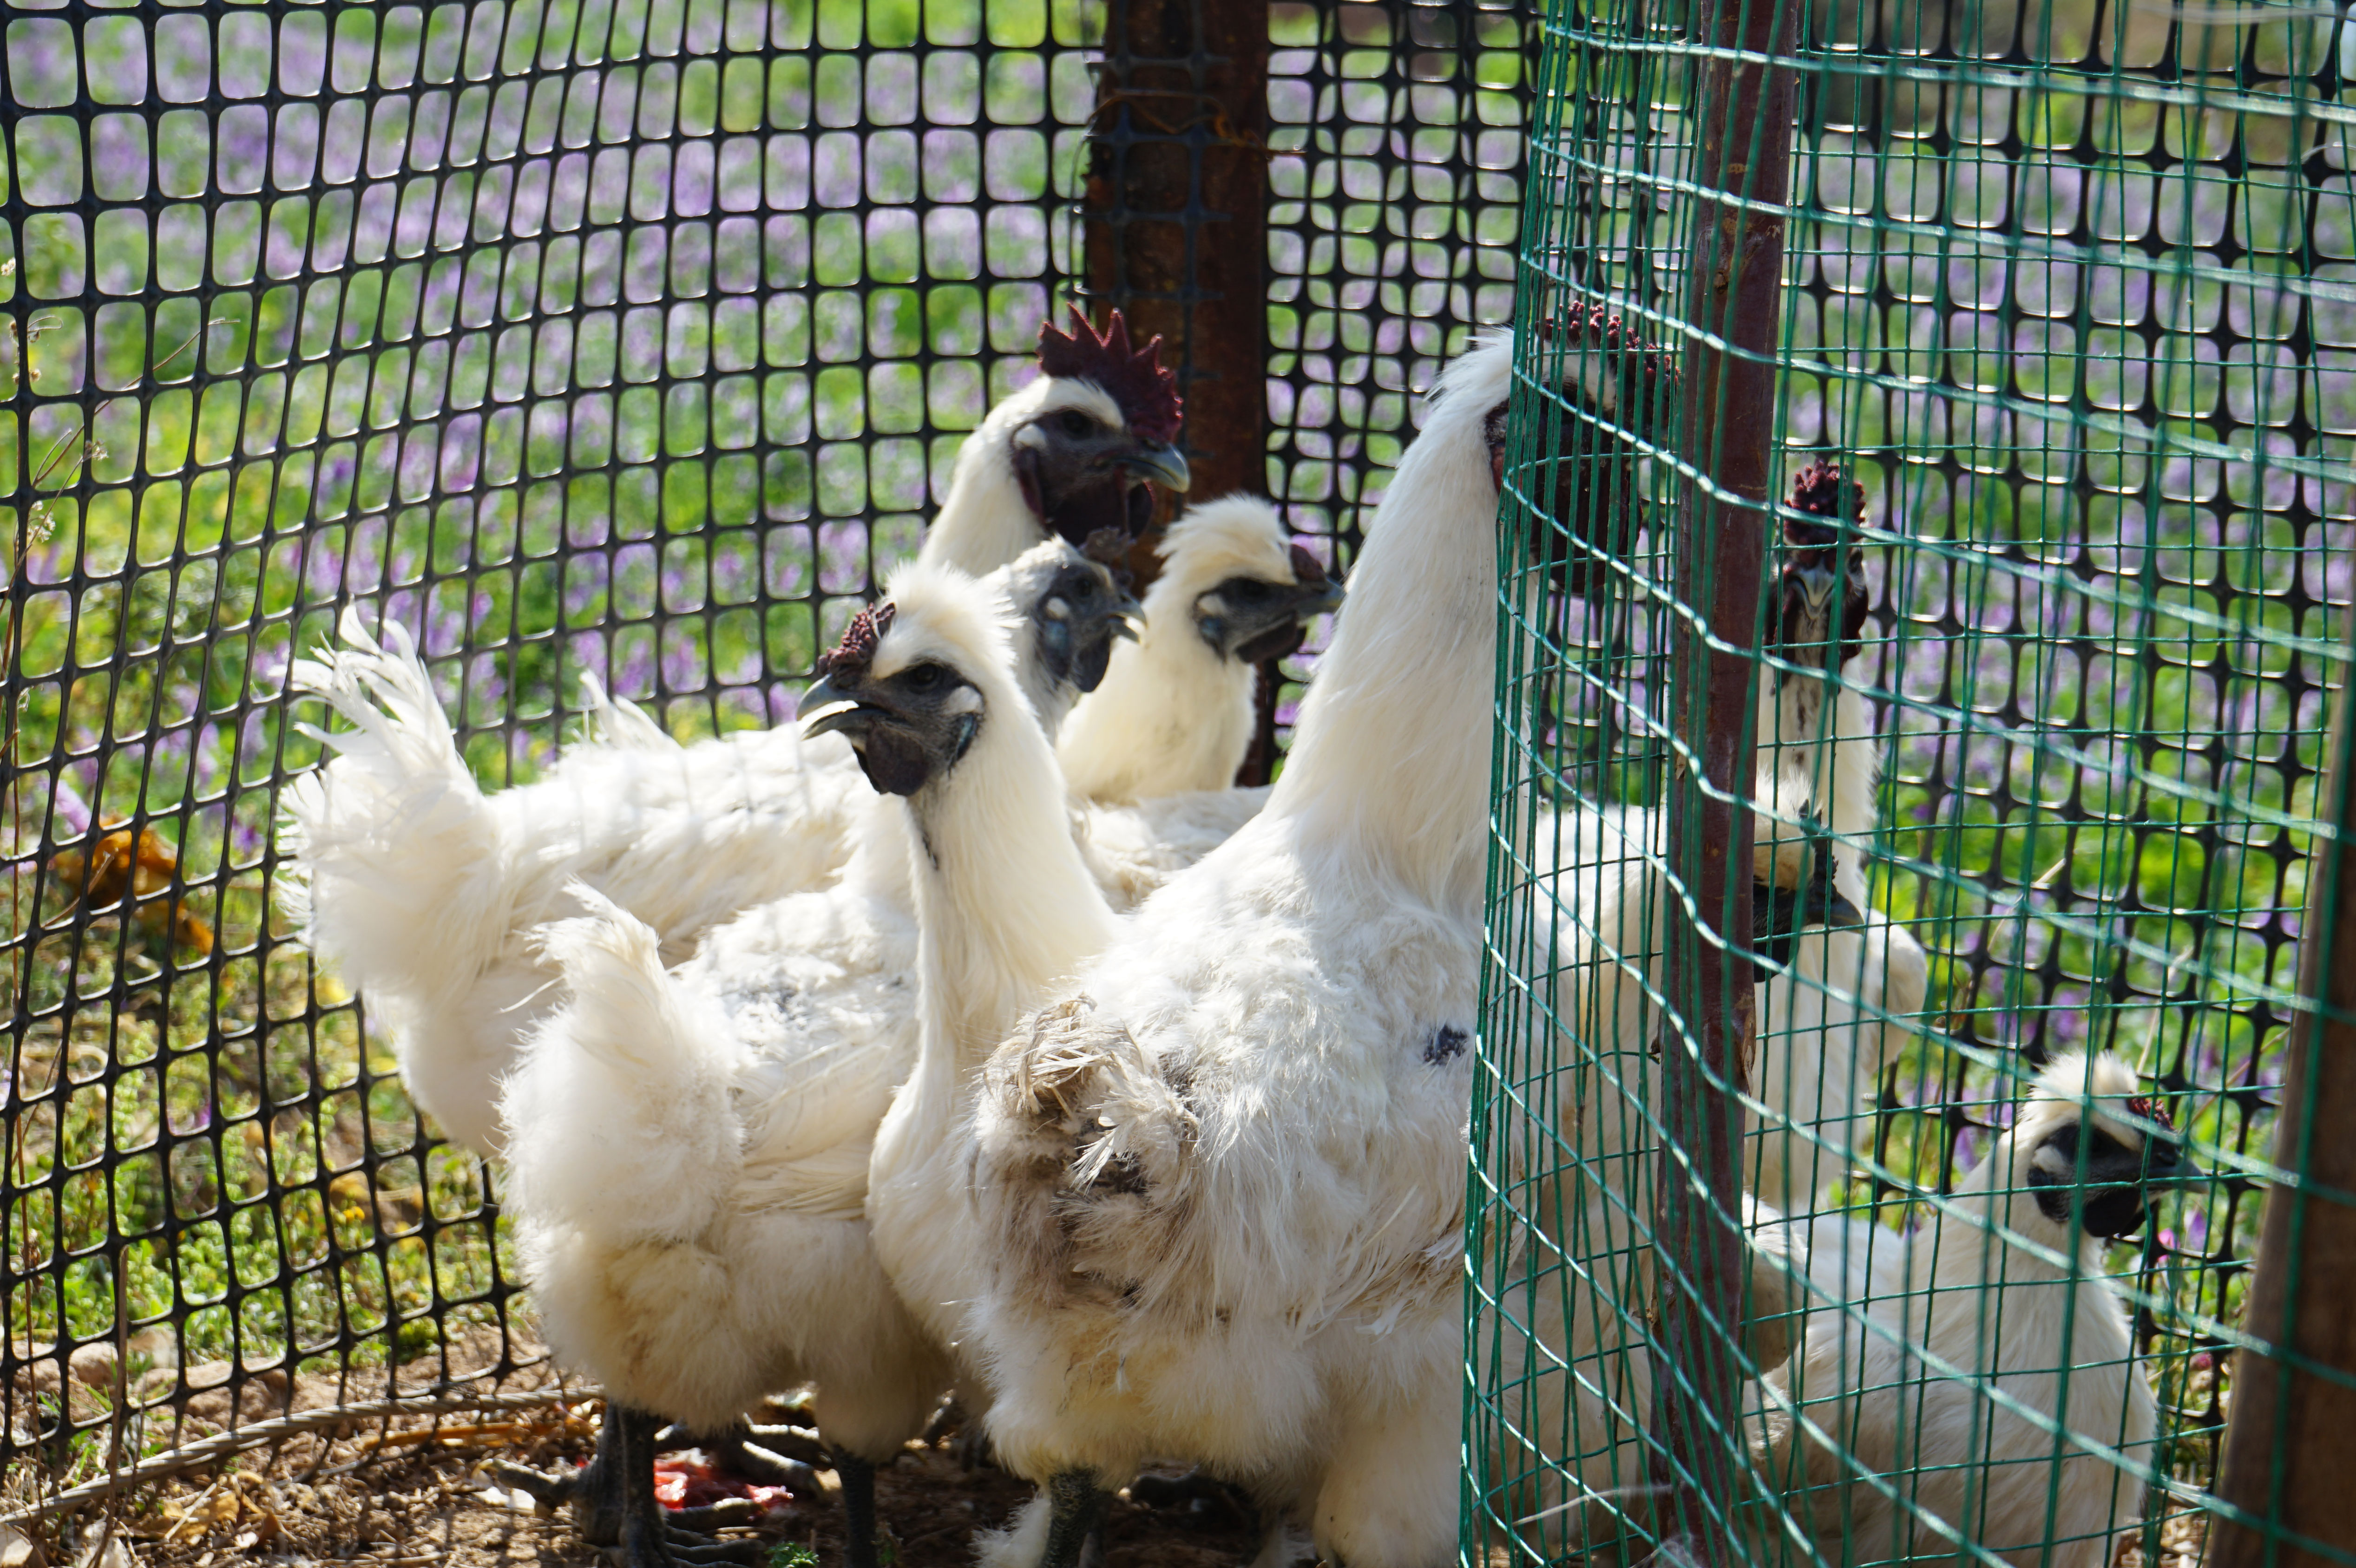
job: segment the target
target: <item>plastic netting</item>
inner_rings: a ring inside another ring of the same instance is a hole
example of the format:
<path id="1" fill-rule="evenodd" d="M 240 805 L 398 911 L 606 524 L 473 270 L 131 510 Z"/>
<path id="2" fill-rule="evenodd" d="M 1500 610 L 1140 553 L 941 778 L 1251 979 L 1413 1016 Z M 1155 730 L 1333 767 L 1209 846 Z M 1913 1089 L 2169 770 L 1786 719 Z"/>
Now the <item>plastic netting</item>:
<path id="1" fill-rule="evenodd" d="M 7 12 L 0 93 L 7 177 L 0 197 L 0 509 L 9 531 L 5 637 L 6 1160 L 0 1283 L 0 1456 L 37 1492 L 163 1449 L 295 1408 L 503 1380 L 541 1356 L 502 1250 L 494 1175 L 420 1124 L 355 997 L 312 966 L 273 909 L 277 791 L 322 755 L 282 693 L 289 659 L 324 642 L 347 604 L 415 633 L 471 764 L 487 785 L 533 777 L 570 735 L 589 672 L 683 737 L 783 720 L 811 662 L 893 561 L 913 552 L 961 436 L 1023 375 L 1050 301 L 1080 267 L 1082 161 L 1097 116 L 1101 8 L 1034 0 L 490 0 L 420 5 L 27 4 Z M 1410 397 L 1474 323 L 1508 315 L 1535 24 L 1507 7 L 1398 4 L 1275 5 L 1269 27 L 1267 377 L 1270 488 L 1346 560 L 1371 481 L 1408 436 Z"/>
<path id="2" fill-rule="evenodd" d="M 1550 1562 L 1582 1547 L 1633 1561 L 1665 1533 L 1690 1534 L 1712 1560 L 2002 1560 L 2019 1565 L 2199 1559 L 2215 1520 L 2214 1476 L 2299 985 L 2297 961 L 2332 702 L 2350 669 L 2356 200 L 2346 139 L 2356 32 L 2333 7 L 2171 8 L 2068 0 L 1784 6 L 1772 69 L 1796 79 L 1796 126 L 1764 117 L 1722 128 L 1727 161 L 1704 158 L 1728 77 L 1771 57 L 1726 46 L 1734 7 L 1601 1 L 1550 9 L 1535 119 L 1507 562 L 1484 1070 L 1477 1086 L 1465 1562 Z M 1741 1149 L 1716 1172 L 1665 1079 L 1730 1088 L 1735 1063 L 1708 1060 L 1695 974 L 1722 965 L 1734 1003 L 1753 977 L 1696 925 L 1762 955 Z M 1711 455 L 1734 438 L 1688 401 L 1704 353 L 1772 359 L 1773 431 L 1765 496 L 1728 490 Z M 1692 260 L 1736 214 L 1783 214 L 1783 298 L 1774 331 L 1699 306 Z M 1697 849 L 1670 826 L 1708 798 L 1701 735 L 1756 742 L 1731 791 L 1758 800 L 1755 859 L 1734 839 L 1723 905 L 1705 897 Z M 1599 528 L 1556 505 L 1552 466 L 1633 463 L 1634 543 L 1606 561 Z M 1658 1230 L 1672 1189 L 1698 1191 L 1737 1261 L 1731 1278 Z M 1756 660 L 1751 699 L 1704 710 L 1680 635 Z M 1622 340 L 1546 330 L 1601 305 L 1685 375 L 1654 385 Z M 1757 608 L 1730 627 L 1710 606 L 1747 534 L 1764 561 Z M 1677 1358 L 1675 1309 L 1697 1299 L 1731 1376 Z M 1789 198 L 1766 183 L 1773 141 L 1789 135 Z M 1850 570 L 1871 613 L 1841 647 Z M 1817 475 L 1823 460 L 1862 485 L 1862 515 Z M 1561 558 L 1597 560 L 1588 592 L 1566 594 Z M 1836 887 L 1801 904 L 1814 858 L 1830 857 Z M 1605 407 L 1591 389 L 1615 377 L 1652 395 Z M 1844 886 L 1863 929 L 1820 929 Z M 2119 1195 L 2140 1190 L 2149 1220 L 2122 1224 Z M 1811 562 L 1831 613 L 1806 616 Z M 2158 1176 L 2170 1140 L 2190 1169 Z"/>

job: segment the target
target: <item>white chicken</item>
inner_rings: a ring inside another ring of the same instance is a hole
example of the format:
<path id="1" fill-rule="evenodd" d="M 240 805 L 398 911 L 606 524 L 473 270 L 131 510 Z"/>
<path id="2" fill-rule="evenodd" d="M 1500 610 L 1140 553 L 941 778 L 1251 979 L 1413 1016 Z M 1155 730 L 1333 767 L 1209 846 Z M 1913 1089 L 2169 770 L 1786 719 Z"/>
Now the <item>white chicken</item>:
<path id="1" fill-rule="evenodd" d="M 605 1381 L 614 1443 L 584 1481 L 530 1489 L 571 1500 L 584 1531 L 611 1529 L 636 1568 L 652 1568 L 666 1549 L 651 1494 L 651 1413 L 714 1432 L 769 1391 L 806 1382 L 844 1484 L 854 1565 L 873 1564 L 873 1470 L 921 1427 L 953 1371 L 933 1302 L 894 1291 L 865 1219 L 871 1149 L 883 1160 L 894 1135 L 935 1103 L 933 1033 L 918 1057 L 917 994 L 978 1056 L 1041 987 L 1105 939 L 1112 920 L 1076 852 L 1049 745 L 1014 677 L 1006 619 L 996 596 L 950 570 L 918 565 L 894 576 L 889 603 L 861 615 L 803 700 L 809 732 L 846 734 L 881 799 L 862 824 L 860 847 L 841 885 L 762 907 L 717 930 L 694 958 L 667 975 L 653 929 L 583 889 L 593 913 L 552 927 L 545 941 L 570 997 L 530 1041 L 506 1090 L 511 1216 L 552 1348 Z M 935 1205 L 958 1209 L 953 1184 L 926 1189 Z"/>
<path id="2" fill-rule="evenodd" d="M 1968 1558 L 1961 1541 L 2023 1568 L 2102 1568 L 2141 1510 L 2145 1480 L 2108 1455 L 2147 1467 L 2154 1460 L 2158 1403 L 2138 1368 L 2126 1304 L 2104 1273 L 2104 1248 L 2146 1223 L 2147 1186 L 2179 1175 L 2183 1157 L 2168 1116 L 2115 1056 L 2061 1056 L 2045 1068 L 2016 1122 L 1958 1188 L 1910 1235 L 1833 1215 L 1780 1223 L 1762 1209 L 1771 1243 L 1802 1261 L 1808 1308 L 1800 1355 L 1751 1386 L 1745 1415 L 1753 1469 L 1769 1498 L 1740 1514 L 1756 1561 L 1780 1561 L 1793 1546 L 1837 1561 L 1946 1565 Z M 1644 1488 L 1584 1504 L 1580 1531 L 1593 1543 L 1617 1533 L 1616 1514 L 1655 1536 L 1660 1494 Z"/>
<path id="3" fill-rule="evenodd" d="M 980 1224 L 939 1244 L 961 1249 L 982 1288 L 970 1322 L 996 1394 L 989 1426 L 1001 1460 L 1047 1488 L 987 1561 L 1067 1568 L 1105 1499 L 1149 1459 L 1194 1462 L 1303 1508 L 1321 1553 L 1360 1568 L 1428 1568 L 1454 1559 L 1461 1380 L 1464 1137 L 1482 921 L 1496 572 L 1495 517 L 1512 339 L 1497 333 L 1445 369 L 1425 426 L 1393 476 L 1351 580 L 1352 603 L 1307 698 L 1285 771 L 1258 817 L 1142 904 L 1120 939 L 1009 1036 L 990 1061 L 968 1139 L 937 1157 L 948 1172 L 972 1163 Z M 1564 393 L 1609 418 L 1617 389 L 1598 377 Z"/>
<path id="4" fill-rule="evenodd" d="M 1878 823 L 1877 785 L 1881 748 L 1866 699 L 1860 646 L 1869 606 L 1861 540 L 1865 493 L 1834 464 L 1819 461 L 1794 478 L 1790 505 L 1800 515 L 1782 519 L 1768 625 L 1769 651 L 1796 669 L 1774 669 L 1758 737 L 1759 842 L 1788 842 L 1811 833 L 1817 820 L 1830 832 L 1835 885 L 1862 919 L 1804 937 L 1789 955 L 1791 971 L 1768 977 L 1758 1000 L 1758 1051 L 1751 1083 L 1766 1109 L 1752 1129 L 1746 1162 L 1749 1185 L 1763 1200 L 1795 1211 L 1849 1171 L 1870 1141 L 1872 1093 L 1927 1001 L 1928 960 L 1913 935 L 1871 909 L 1864 872 Z"/>
<path id="5" fill-rule="evenodd" d="M 1510 1112 L 1502 1118 L 1503 1144 L 1483 1153 L 1505 1170 L 1512 1214 L 1490 1226 L 1481 1276 L 1495 1282 L 1496 1305 L 1476 1326 L 1472 1341 L 1487 1382 L 1511 1402 L 1510 1441 L 1494 1452 L 1487 1478 L 1516 1514 L 1538 1513 L 1563 1502 L 1567 1483 L 1601 1491 L 1631 1487 L 1644 1474 L 1644 1435 L 1654 1421 L 1652 1331 L 1637 1304 L 1656 1301 L 1660 1289 L 1648 1234 L 1655 1213 L 1662 1084 L 1659 1066 L 1671 984 L 1666 969 L 1680 893 L 1667 873 L 1666 814 L 1650 808 L 1568 809 L 1558 816 L 1560 875 L 1531 918 L 1550 929 L 1534 942 L 1507 931 L 1505 951 L 1554 954 L 1540 1039 L 1505 1066 L 1515 1097 L 1540 1105 L 1548 1131 L 1536 1139 Z M 1805 945 L 1863 920 L 1839 890 L 1823 844 L 1794 838 L 1756 844 L 1751 888 L 1752 974 L 1765 981 Z M 1746 1351 L 1753 1366 L 1774 1365 L 1788 1352 L 1788 1329 L 1777 1323 L 1792 1294 L 1773 1256 L 1753 1256 Z"/>
<path id="6" fill-rule="evenodd" d="M 2177 1177 L 2183 1158 L 2168 1116 L 2117 1057 L 2067 1054 L 2046 1066 L 2013 1126 L 1914 1233 L 1903 1237 L 1861 1221 L 1822 1217 L 1804 1227 L 1808 1287 L 1826 1300 L 1809 1315 L 1802 1355 L 1785 1374 L 1763 1380 L 1761 1467 L 1820 1550 L 1837 1554 L 1847 1539 L 1858 1559 L 1936 1564 L 1964 1558 L 1950 1532 L 2022 1568 L 2104 1568 L 2121 1532 L 2140 1516 L 2146 1482 L 2091 1448 L 2097 1445 L 2147 1467 L 2157 1434 L 2157 1402 L 2137 1366 L 2127 1306 L 2105 1274 L 2105 1245 L 2143 1228 L 2147 1183 Z"/>
<path id="7" fill-rule="evenodd" d="M 307 926 L 314 951 L 331 956 L 391 1031 L 411 1095 L 456 1140 L 489 1157 L 502 1149 L 496 1094 L 526 1034 L 553 1008 L 552 968 L 535 944 L 538 925 L 582 908 L 567 889 L 578 880 L 629 909 L 661 933 L 668 960 L 680 960 L 704 933 L 754 901 L 826 882 L 840 871 L 842 854 L 819 843 L 831 833 L 848 839 L 864 785 L 846 748 L 841 768 L 782 765 L 804 742 L 789 727 L 681 749 L 624 704 L 623 742 L 577 749 L 548 781 L 487 795 L 476 786 L 405 631 L 393 623 L 380 646 L 347 611 L 342 648 L 295 667 L 294 683 L 325 695 L 357 728 L 331 737 L 338 760 L 290 787 L 282 841 L 312 875 Z M 1103 646 L 1075 646 L 1062 615 L 1095 616 L 1098 598 L 1134 612 L 1099 568 L 1062 540 L 1046 540 L 991 579 L 1038 627 L 1020 668 L 1047 723 L 1059 721 L 1081 683 L 1102 677 Z"/>
<path id="8" fill-rule="evenodd" d="M 494 1087 L 522 1036 L 545 1012 L 550 969 L 529 951 L 539 925 L 581 911 L 563 890 L 579 879 L 652 923 L 675 960 L 710 926 L 761 901 L 823 885 L 850 854 L 851 820 L 867 793 L 840 741 L 807 741 L 791 728 L 740 732 L 681 748 L 629 708 L 592 693 L 602 741 L 574 748 L 538 783 L 486 795 L 468 773 L 423 671 L 397 626 L 380 648 L 348 611 L 343 650 L 295 665 L 289 689 L 318 692 L 355 728 L 330 740 L 341 754 L 288 791 L 280 838 L 291 863 L 278 882 L 284 910 L 316 954 L 339 970 L 387 1027 L 412 1093 L 455 1139 L 488 1157 L 499 1151 Z M 1158 364 L 1158 340 L 1133 351 L 1119 312 L 1100 335 L 1075 313 L 1070 334 L 1042 325 L 1038 378 L 998 404 L 960 449 L 947 496 L 919 556 L 980 574 L 1001 569 L 1050 536 L 1080 545 L 1111 528 L 1135 532 L 1151 513 L 1151 482 L 1185 489 L 1186 465 L 1173 446 L 1181 414 L 1173 373 Z"/>
<path id="9" fill-rule="evenodd" d="M 1253 737 L 1256 666 L 1298 649 L 1313 618 L 1339 607 L 1344 591 L 1309 550 L 1290 542 L 1278 508 L 1258 496 L 1232 496 L 1191 507 L 1159 541 L 1164 568 L 1145 596 L 1145 628 L 1136 645 L 1116 649 L 1104 682 L 1079 704 L 1057 736 L 1058 759 L 1072 795 L 1081 802 L 1082 850 L 1116 910 L 1127 912 L 1171 876 L 1223 842 L 1264 804 L 1269 791 L 1231 787 Z"/>
<path id="10" fill-rule="evenodd" d="M 1070 791 L 1080 798 L 1114 805 L 1176 793 L 1223 791 L 1231 784 L 1254 726 L 1255 666 L 1299 649 L 1309 620 L 1339 605 L 1342 593 L 1315 556 L 1288 539 L 1278 508 L 1260 497 L 1236 495 L 1195 506 L 1169 528 L 1158 547 L 1166 565 L 1145 595 L 1146 627 L 1137 646 L 1116 650 L 1104 683 L 1078 705 L 1057 739 L 1057 757 Z"/>

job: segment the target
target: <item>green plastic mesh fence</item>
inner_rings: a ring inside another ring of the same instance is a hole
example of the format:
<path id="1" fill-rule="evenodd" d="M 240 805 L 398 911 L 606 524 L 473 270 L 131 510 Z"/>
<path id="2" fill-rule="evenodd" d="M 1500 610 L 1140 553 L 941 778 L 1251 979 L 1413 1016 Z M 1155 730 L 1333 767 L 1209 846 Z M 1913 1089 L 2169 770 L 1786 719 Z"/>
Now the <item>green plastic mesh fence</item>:
<path id="1" fill-rule="evenodd" d="M 2333 691 L 2349 678 L 2356 413 L 2356 198 L 2346 137 L 2356 32 L 2333 6 L 2174 7 L 2071 0 L 1814 1 L 1773 13 L 1608 0 L 1550 8 L 1535 112 L 1506 539 L 1485 1054 L 1475 1104 L 1465 1562 L 1636 1561 L 1663 1542 L 1709 1562 L 1997 1560 L 2020 1565 L 2200 1560 L 2223 1508 L 2212 1496 L 2294 1019 L 2311 850 L 2335 841 L 2321 792 Z M 1719 309 L 1735 222 L 1782 214 L 1782 292 L 1773 323 Z M 1743 72 L 1792 84 L 1792 115 L 1727 112 Z M 1754 435 L 1771 456 L 1757 494 L 1729 483 L 1730 446 Z M 1707 1104 L 1738 1083 L 1747 1136 L 1709 1141 Z M 1749 1006 L 1754 1053 L 1711 1058 L 1712 1026 Z M 1724 393 L 1752 363 L 1772 369 L 1750 427 Z M 1705 643 L 1748 666 L 1734 699 L 1708 691 Z M 1755 802 L 1755 834 L 1696 835 L 1740 796 Z M 1661 1229 L 1698 1206 L 1705 1246 Z"/>
<path id="2" fill-rule="evenodd" d="M 319 705 L 283 699 L 288 662 L 326 641 L 346 606 L 415 635 L 474 773 L 487 786 L 535 777 L 573 736 L 589 673 L 682 737 L 773 723 L 883 570 L 913 550 L 963 433 L 1022 376 L 1054 293 L 1077 272 L 1079 161 L 1125 122 L 1097 113 L 1101 7 L 1022 0 L 476 0 L 423 5 L 22 3 L 6 9 L 0 78 L 0 514 L 7 534 L 0 688 L 5 731 L 0 1113 L 0 1453 L 13 1507 L 139 1458 L 302 1410 L 539 1374 L 540 1351 L 501 1243 L 494 1176 L 416 1115 L 359 998 L 312 967 L 276 909 L 280 793 L 319 759 Z M 1269 7 L 1269 489 L 1344 561 L 1421 387 L 1474 325 L 1509 315 L 1535 24 L 1511 5 L 1316 2 Z"/>

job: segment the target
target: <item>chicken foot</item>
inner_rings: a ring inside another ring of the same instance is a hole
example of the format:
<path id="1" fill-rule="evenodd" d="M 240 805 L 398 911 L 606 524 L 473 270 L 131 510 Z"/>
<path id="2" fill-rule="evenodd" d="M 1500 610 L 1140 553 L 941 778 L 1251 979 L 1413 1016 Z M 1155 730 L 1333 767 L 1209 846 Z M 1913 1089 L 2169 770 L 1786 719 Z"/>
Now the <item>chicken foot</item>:
<path id="1" fill-rule="evenodd" d="M 759 1517 L 759 1509 L 745 1499 L 678 1511 L 664 1509 L 654 1491 L 655 1437 L 663 1422 L 658 1415 L 609 1403 L 599 1434 L 596 1454 L 588 1465 L 568 1474 L 550 1474 L 502 1460 L 490 1467 L 499 1479 L 530 1496 L 544 1509 L 569 1509 L 575 1531 L 588 1545 L 617 1549 L 624 1568 L 679 1568 L 683 1565 L 761 1563 L 766 1553 L 759 1541 L 719 1542 L 701 1531 L 733 1524 L 749 1524 Z"/>
<path id="2" fill-rule="evenodd" d="M 1050 1478 L 1046 1489 L 1051 1510 L 1047 1538 L 1038 1568 L 1079 1568 L 1087 1542 L 1099 1529 L 1114 1494 L 1100 1486 L 1098 1473 L 1090 1468 L 1060 1472 Z"/>
<path id="3" fill-rule="evenodd" d="M 787 1488 L 798 1498 L 815 1498 L 820 1491 L 814 1466 L 784 1451 L 788 1446 L 802 1446 L 808 1435 L 790 1425 L 765 1426 L 741 1422 L 722 1431 L 700 1434 L 676 1424 L 657 1435 L 654 1450 L 659 1453 L 691 1447 L 700 1449 L 715 1468 L 733 1478 L 755 1484 Z"/>

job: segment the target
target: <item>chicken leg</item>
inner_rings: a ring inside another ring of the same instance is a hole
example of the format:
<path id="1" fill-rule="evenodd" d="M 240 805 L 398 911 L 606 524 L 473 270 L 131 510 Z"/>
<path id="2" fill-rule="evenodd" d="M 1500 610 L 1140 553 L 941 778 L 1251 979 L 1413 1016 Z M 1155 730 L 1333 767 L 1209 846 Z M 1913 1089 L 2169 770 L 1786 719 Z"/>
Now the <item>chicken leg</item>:
<path id="1" fill-rule="evenodd" d="M 1076 1469 L 1059 1473 L 1050 1478 L 1046 1488 L 1051 1510 L 1048 1535 L 1038 1568 L 1078 1568 L 1087 1540 L 1099 1529 L 1114 1493 L 1101 1488 L 1098 1475 L 1093 1469 Z"/>
<path id="2" fill-rule="evenodd" d="M 550 1509 L 569 1506 L 575 1530 L 587 1544 L 618 1548 L 623 1568 L 662 1568 L 723 1563 L 759 1563 L 766 1554 L 760 1541 L 719 1542 L 698 1531 L 754 1521 L 759 1510 L 747 1500 L 736 1499 L 703 1508 L 669 1511 L 657 1498 L 654 1486 L 655 1436 L 664 1423 L 656 1415 L 609 1403 L 592 1463 L 569 1474 L 552 1475 L 502 1461 L 491 1467 L 498 1477 Z"/>
<path id="3" fill-rule="evenodd" d="M 834 1456 L 835 1467 L 841 1482 L 845 1524 L 845 1559 L 848 1568 L 878 1568 L 874 1466 L 867 1460 L 839 1450 Z"/>

